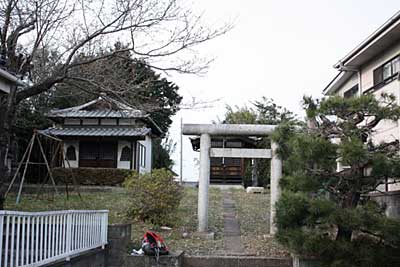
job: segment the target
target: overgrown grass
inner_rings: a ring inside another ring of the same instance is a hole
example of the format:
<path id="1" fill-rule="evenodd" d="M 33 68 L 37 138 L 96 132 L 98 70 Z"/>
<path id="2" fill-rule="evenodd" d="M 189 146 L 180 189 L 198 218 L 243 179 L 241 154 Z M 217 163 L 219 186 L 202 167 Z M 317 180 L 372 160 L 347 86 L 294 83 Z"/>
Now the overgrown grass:
<path id="1" fill-rule="evenodd" d="M 117 190 L 109 192 L 81 193 L 82 199 L 75 193 L 70 193 L 67 200 L 66 193 L 61 193 L 57 195 L 44 194 L 39 196 L 31 194 L 22 194 L 20 205 L 15 204 L 16 196 L 12 194 L 7 197 L 5 207 L 10 210 L 25 211 L 37 211 L 60 210 L 74 209 L 109 210 L 109 224 L 120 223 L 126 223 L 131 221 L 127 216 L 126 212 L 128 203 L 128 194 L 123 190 Z"/>
<path id="2" fill-rule="evenodd" d="M 237 215 L 240 224 L 241 232 L 241 241 L 245 248 L 246 253 L 254 255 L 271 256 L 288 256 L 289 254 L 285 249 L 276 242 L 273 237 L 269 235 L 270 227 L 270 194 L 249 194 L 242 190 L 233 190 L 232 191 L 235 202 Z"/>
<path id="3" fill-rule="evenodd" d="M 197 228 L 197 189 L 193 188 L 185 188 L 184 192 L 184 196 L 177 212 L 177 221 L 174 223 L 175 227 L 171 230 L 161 230 L 159 226 L 153 225 L 147 222 L 137 221 L 130 219 L 127 215 L 129 201 L 133 201 L 128 193 L 122 189 L 109 192 L 81 193 L 82 199 L 75 193 L 69 195 L 69 200 L 64 193 L 52 197 L 45 194 L 37 198 L 36 195 L 23 194 L 19 205 L 15 205 L 15 195 L 10 195 L 6 202 L 6 209 L 22 211 L 41 211 L 52 210 L 75 209 L 106 209 L 110 210 L 109 217 L 110 224 L 121 223 L 132 223 L 132 239 L 135 248 L 139 248 L 142 237 L 146 230 L 153 230 L 161 233 L 165 239 L 167 244 L 173 251 L 182 250 L 189 254 L 209 254 L 217 250 L 221 250 L 223 246 L 222 234 L 223 226 L 222 196 L 219 191 L 219 189 L 211 188 L 209 194 L 210 197 L 209 202 L 210 206 L 209 211 L 209 227 L 215 234 L 215 240 L 206 240 L 198 238 L 194 234 Z"/>
<path id="4" fill-rule="evenodd" d="M 70 194 L 68 201 L 64 193 L 53 197 L 43 194 L 38 200 L 36 195 L 23 194 L 19 205 L 15 205 L 15 195 L 9 195 L 6 204 L 6 209 L 24 211 L 38 211 L 72 209 L 109 209 L 109 220 L 110 224 L 121 223 L 132 223 L 132 240 L 135 248 L 139 248 L 145 230 L 153 230 L 161 233 L 172 251 L 183 250 L 188 254 L 195 255 L 203 255 L 214 254 L 222 251 L 224 247 L 223 240 L 223 217 L 222 192 L 217 188 L 210 188 L 209 195 L 209 229 L 215 233 L 215 240 L 206 240 L 196 237 L 197 219 L 197 188 L 185 188 L 183 198 L 177 212 L 177 220 L 171 230 L 163 230 L 159 227 L 146 222 L 135 221 L 127 217 L 129 201 L 133 201 L 123 188 L 109 192 L 82 193 L 82 199 L 75 193 Z M 243 190 L 232 190 L 236 206 L 237 216 L 241 225 L 242 241 L 247 254 L 275 256 L 287 256 L 287 252 L 269 235 L 269 194 L 248 194 Z"/>

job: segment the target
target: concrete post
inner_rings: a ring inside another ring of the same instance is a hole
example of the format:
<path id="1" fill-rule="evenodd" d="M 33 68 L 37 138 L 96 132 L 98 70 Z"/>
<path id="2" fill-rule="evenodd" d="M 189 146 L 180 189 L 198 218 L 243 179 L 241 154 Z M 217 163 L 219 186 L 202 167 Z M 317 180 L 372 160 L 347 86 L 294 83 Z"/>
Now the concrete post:
<path id="1" fill-rule="evenodd" d="M 276 212 L 275 206 L 280 196 L 281 192 L 279 184 L 280 180 L 282 176 L 282 162 L 277 153 L 277 149 L 279 148 L 278 144 L 274 142 L 271 142 L 271 152 L 272 156 L 271 161 L 271 176 L 270 187 L 271 201 L 270 206 L 271 204 L 270 211 L 270 234 L 274 235 L 275 233 L 276 235 L 277 229 L 275 223 L 274 224 Z"/>
<path id="2" fill-rule="evenodd" d="M 211 139 L 209 134 L 201 134 L 200 141 L 200 170 L 199 177 L 198 200 L 198 232 L 206 232 L 208 229 L 208 192 L 210 176 L 210 157 Z"/>

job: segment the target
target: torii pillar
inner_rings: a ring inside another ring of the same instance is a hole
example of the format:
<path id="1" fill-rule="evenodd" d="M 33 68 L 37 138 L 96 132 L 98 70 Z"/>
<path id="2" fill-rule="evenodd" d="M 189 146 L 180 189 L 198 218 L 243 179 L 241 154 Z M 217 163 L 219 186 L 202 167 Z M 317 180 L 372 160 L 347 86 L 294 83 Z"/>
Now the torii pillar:
<path id="1" fill-rule="evenodd" d="M 227 148 L 211 148 L 211 136 L 269 136 L 277 126 L 273 125 L 256 125 L 236 124 L 232 125 L 226 124 L 184 124 L 182 132 L 185 135 L 200 135 L 200 166 L 199 181 L 198 204 L 198 232 L 208 232 L 208 192 L 210 180 L 210 156 L 219 157 L 223 156 L 227 157 L 246 158 L 271 158 L 271 186 L 270 191 L 271 197 L 270 206 L 270 234 L 276 234 L 275 217 L 276 212 L 275 205 L 280 196 L 280 192 L 279 181 L 282 176 L 282 162 L 277 153 L 278 148 L 278 144 L 271 141 L 271 149 L 253 149 Z"/>

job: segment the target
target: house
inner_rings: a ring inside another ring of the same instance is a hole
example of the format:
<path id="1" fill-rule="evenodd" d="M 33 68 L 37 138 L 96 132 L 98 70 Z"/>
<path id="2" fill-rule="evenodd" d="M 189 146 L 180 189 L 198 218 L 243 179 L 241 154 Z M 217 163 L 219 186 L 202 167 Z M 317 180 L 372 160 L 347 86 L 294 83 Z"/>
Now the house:
<path id="1" fill-rule="evenodd" d="M 377 99 L 381 99 L 382 93 L 393 94 L 397 100 L 397 104 L 400 104 L 400 82 L 399 78 L 400 64 L 400 10 L 366 39 L 336 63 L 333 67 L 338 70 L 338 74 L 334 78 L 326 87 L 323 91 L 325 96 L 338 95 L 345 97 L 352 97 L 359 96 L 363 94 L 373 94 Z M 396 139 L 400 139 L 400 121 L 382 121 L 375 127 L 375 131 L 371 139 L 375 143 L 379 143 L 383 141 L 392 141 Z M 399 184 L 392 184 L 385 188 L 390 191 L 400 188 Z"/>
<path id="2" fill-rule="evenodd" d="M 231 158 L 227 157 L 221 158 L 211 157 L 210 162 L 210 184 L 242 184 L 245 173 L 245 164 L 244 159 L 240 158 Z M 212 137 L 211 142 L 211 148 L 255 148 L 257 141 L 251 138 L 239 137 Z M 192 145 L 194 151 L 200 151 L 200 137 L 190 138 Z"/>
<path id="3" fill-rule="evenodd" d="M 137 170 L 140 173 L 150 172 L 152 168 L 152 138 L 157 137 L 162 137 L 164 133 L 148 114 L 107 96 L 100 96 L 99 98 L 79 106 L 63 109 L 53 110 L 46 115 L 54 122 L 54 126 L 40 132 L 57 137 L 63 140 L 65 157 L 64 162 L 65 167 L 90 167 L 113 168 Z"/>
<path id="4" fill-rule="evenodd" d="M 3 94 L 9 94 L 10 92 L 11 87 L 14 86 L 23 85 L 23 84 L 20 79 L 5 70 L 0 68 L 0 95 Z"/>

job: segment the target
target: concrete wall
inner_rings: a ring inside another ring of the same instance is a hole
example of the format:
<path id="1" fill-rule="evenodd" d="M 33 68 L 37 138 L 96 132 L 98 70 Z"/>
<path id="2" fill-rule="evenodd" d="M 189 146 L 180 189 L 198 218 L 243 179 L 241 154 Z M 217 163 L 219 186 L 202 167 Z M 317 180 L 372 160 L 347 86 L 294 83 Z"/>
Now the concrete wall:
<path id="1" fill-rule="evenodd" d="M 145 163 L 146 161 L 145 167 L 139 165 L 139 173 L 146 173 L 151 172 L 152 166 L 152 139 L 151 137 L 147 135 L 145 138 L 145 140 L 138 141 L 138 144 L 142 144 L 146 149 L 146 156 Z M 140 164 L 140 160 L 139 156 L 141 156 L 138 154 L 138 161 Z"/>
<path id="2" fill-rule="evenodd" d="M 126 255 L 123 267 L 162 267 L 160 266 L 169 267 L 180 267 L 185 266 L 182 264 L 183 260 L 183 252 L 180 252 L 176 253 L 171 253 L 168 255 L 160 256 L 158 264 L 157 262 L 155 258 L 156 257 L 142 256 L 136 256 Z"/>
<path id="3" fill-rule="evenodd" d="M 381 193 L 374 193 L 370 195 L 372 200 L 376 201 L 381 207 L 385 208 L 385 213 L 387 217 L 393 218 L 400 219 L 400 190 L 396 191 L 386 192 L 385 194 Z"/>
<path id="4" fill-rule="evenodd" d="M 390 142 L 400 138 L 400 126 L 399 121 L 383 120 L 374 128 L 375 132 L 373 135 L 372 140 L 376 145 L 382 142 Z M 395 80 L 374 92 L 374 96 L 378 99 L 382 99 L 382 93 L 393 94 L 397 100 L 397 104 L 400 104 L 400 80 Z"/>
<path id="5" fill-rule="evenodd" d="M 51 267 L 107 267 L 107 250 L 105 249 L 97 248 L 99 249 L 94 249 L 88 252 L 83 253 L 70 259 L 69 261 L 63 260 L 57 261 L 57 262 L 46 265 L 44 266 Z"/>
<path id="6" fill-rule="evenodd" d="M 65 140 L 64 143 L 64 156 L 65 158 L 68 147 L 72 145 L 73 146 L 75 147 L 76 159 L 75 161 L 69 160 L 68 161 L 64 160 L 64 165 L 66 168 L 71 167 L 71 168 L 75 168 L 79 167 L 79 141 L 75 140 Z M 68 164 L 69 161 L 69 166 Z"/>
<path id="7" fill-rule="evenodd" d="M 342 96 L 344 96 L 344 93 L 356 85 L 357 85 L 359 80 L 358 75 L 357 73 L 354 73 L 350 79 L 343 84 L 337 92 L 337 95 Z"/>
<path id="8" fill-rule="evenodd" d="M 128 248 L 131 238 L 131 224 L 121 224 L 117 225 L 109 225 L 108 230 L 108 244 L 105 250 L 100 248 L 91 250 L 87 252 L 81 254 L 70 259 L 70 261 L 62 260 L 47 265 L 45 266 L 52 267 L 120 267 L 125 266 L 125 259 L 128 252 Z M 135 265 L 128 265 L 131 266 L 137 266 Z"/>
<path id="9" fill-rule="evenodd" d="M 128 254 L 128 248 L 131 241 L 131 224 L 117 224 L 115 225 L 109 225 L 108 230 L 108 239 L 109 245 L 108 243 L 107 260 L 107 267 L 120 267 L 125 266 L 126 258 Z"/>

